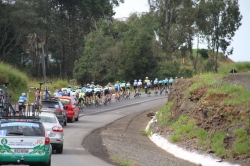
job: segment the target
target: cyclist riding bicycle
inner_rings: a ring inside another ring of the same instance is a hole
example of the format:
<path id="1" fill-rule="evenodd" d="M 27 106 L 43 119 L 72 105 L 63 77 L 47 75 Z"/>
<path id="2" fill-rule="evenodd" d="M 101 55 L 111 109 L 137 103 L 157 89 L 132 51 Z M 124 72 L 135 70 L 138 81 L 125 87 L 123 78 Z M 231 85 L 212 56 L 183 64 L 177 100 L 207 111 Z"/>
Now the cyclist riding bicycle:
<path id="1" fill-rule="evenodd" d="M 119 82 L 118 80 L 114 86 L 114 88 L 116 95 L 115 99 L 116 98 L 117 100 L 120 96 L 119 91 L 120 91 L 120 87 Z"/>
<path id="2" fill-rule="evenodd" d="M 131 85 L 129 81 L 126 83 L 126 89 L 127 95 L 130 95 L 130 87 Z"/>
<path id="3" fill-rule="evenodd" d="M 126 81 L 123 81 L 121 85 L 121 90 L 123 95 L 125 93 L 126 83 Z"/>
<path id="4" fill-rule="evenodd" d="M 151 92 L 150 88 L 151 90 L 151 81 L 149 80 L 146 85 L 146 89 L 145 90 L 146 94 L 150 94 Z"/>
<path id="5" fill-rule="evenodd" d="M 155 78 L 154 83 L 154 90 L 157 91 L 158 89 L 158 78 Z"/>
<path id="6" fill-rule="evenodd" d="M 102 93 L 101 92 L 102 90 L 98 84 L 94 89 L 95 96 L 96 96 L 99 101 L 101 101 L 101 95 Z M 101 102 L 99 102 L 99 105 L 101 105 Z"/>
<path id="7" fill-rule="evenodd" d="M 137 87 L 140 93 L 140 89 L 142 88 L 142 80 L 140 78 L 137 84 Z"/>
<path id="8" fill-rule="evenodd" d="M 25 104 L 25 103 L 27 100 L 26 93 L 22 93 L 20 97 L 19 96 L 18 105 L 18 110 L 20 113 L 23 109 L 24 111 L 26 107 Z"/>
<path id="9" fill-rule="evenodd" d="M 103 91 L 104 93 L 104 99 L 103 103 L 105 104 L 105 103 L 110 92 L 109 91 L 109 86 L 108 85 L 106 86 L 105 87 Z"/>
<path id="10" fill-rule="evenodd" d="M 136 91 L 138 84 L 137 80 L 134 80 L 133 87 L 134 87 L 134 91 L 136 94 Z"/>
<path id="11" fill-rule="evenodd" d="M 147 78 L 149 77 L 146 77 L 144 81 L 144 85 L 145 93 L 147 93 L 147 83 L 151 81 Z"/>
<path id="12" fill-rule="evenodd" d="M 174 81 L 172 77 L 170 77 L 169 82 L 169 86 L 172 87 Z"/>
<path id="13" fill-rule="evenodd" d="M 70 85 L 68 85 L 67 91 L 67 95 L 70 96 L 71 90 L 72 90 Z"/>

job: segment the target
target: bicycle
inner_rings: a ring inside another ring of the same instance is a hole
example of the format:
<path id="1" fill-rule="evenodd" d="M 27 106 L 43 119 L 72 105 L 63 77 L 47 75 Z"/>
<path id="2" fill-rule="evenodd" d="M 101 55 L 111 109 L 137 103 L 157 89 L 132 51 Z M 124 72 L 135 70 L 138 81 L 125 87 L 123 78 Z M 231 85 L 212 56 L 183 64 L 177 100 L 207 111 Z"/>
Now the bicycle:
<path id="1" fill-rule="evenodd" d="M 164 87 L 162 86 L 160 91 L 160 95 L 163 93 L 164 89 Z"/>
<path id="2" fill-rule="evenodd" d="M 11 116 L 16 114 L 16 112 L 12 106 L 11 101 L 11 95 L 8 93 L 7 89 L 9 82 L 5 82 L 3 86 L 5 87 L 5 90 L 2 90 L 0 94 L 0 110 L 1 116 Z"/>
<path id="3" fill-rule="evenodd" d="M 136 98 L 140 98 L 140 94 L 138 89 L 136 89 L 134 97 Z"/>

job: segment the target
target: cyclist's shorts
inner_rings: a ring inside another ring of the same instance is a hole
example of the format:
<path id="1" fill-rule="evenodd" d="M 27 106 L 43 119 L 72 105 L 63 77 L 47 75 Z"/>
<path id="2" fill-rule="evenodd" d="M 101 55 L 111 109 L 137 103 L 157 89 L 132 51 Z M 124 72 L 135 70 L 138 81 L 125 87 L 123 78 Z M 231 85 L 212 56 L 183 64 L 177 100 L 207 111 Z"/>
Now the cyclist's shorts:
<path id="1" fill-rule="evenodd" d="M 128 89 L 130 89 L 130 87 L 126 87 L 126 91 Z"/>
<path id="2" fill-rule="evenodd" d="M 172 85 L 172 83 L 168 83 L 170 84 L 171 87 Z"/>
<path id="3" fill-rule="evenodd" d="M 154 87 L 158 87 L 158 84 L 154 84 Z"/>
<path id="4" fill-rule="evenodd" d="M 105 97 L 108 93 L 109 95 L 109 90 L 107 89 L 105 89 L 104 91 L 104 95 Z"/>
<path id="5" fill-rule="evenodd" d="M 84 101 L 84 99 L 82 98 L 80 98 L 78 99 L 79 103 L 82 101 Z"/>
<path id="6" fill-rule="evenodd" d="M 125 87 L 121 87 L 122 90 L 125 91 Z"/>
<path id="7" fill-rule="evenodd" d="M 138 86 L 134 86 L 134 89 L 138 88 L 136 87 Z"/>
<path id="8" fill-rule="evenodd" d="M 99 91 L 98 90 L 95 94 L 100 98 L 101 96 L 101 92 Z"/>
<path id="9" fill-rule="evenodd" d="M 86 96 L 88 97 L 92 97 L 93 95 L 92 91 L 90 92 L 86 92 Z"/>
<path id="10" fill-rule="evenodd" d="M 165 83 L 165 86 L 169 85 L 167 84 L 169 83 Z"/>

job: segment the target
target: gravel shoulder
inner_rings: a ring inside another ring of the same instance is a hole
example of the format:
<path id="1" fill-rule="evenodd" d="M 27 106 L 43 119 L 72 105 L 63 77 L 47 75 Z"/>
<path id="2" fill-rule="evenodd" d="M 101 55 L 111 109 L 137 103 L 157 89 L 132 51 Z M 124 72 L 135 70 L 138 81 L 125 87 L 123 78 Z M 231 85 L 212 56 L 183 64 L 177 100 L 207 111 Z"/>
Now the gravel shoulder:
<path id="1" fill-rule="evenodd" d="M 148 123 L 151 119 L 146 115 L 149 113 L 158 111 L 160 107 L 154 109 L 143 112 L 144 113 L 135 114 L 122 118 L 110 124 L 103 128 L 99 129 L 95 131 L 87 137 L 85 139 L 83 143 L 84 148 L 88 151 L 93 155 L 113 165 L 118 166 L 123 164 L 127 162 L 131 165 L 136 166 L 153 166 L 151 165 L 160 166 L 194 166 L 195 164 L 179 159 L 170 154 L 156 146 L 148 137 L 143 135 L 142 133 L 145 129 Z M 113 162 L 114 161 L 118 162 L 119 160 L 120 164 Z"/>

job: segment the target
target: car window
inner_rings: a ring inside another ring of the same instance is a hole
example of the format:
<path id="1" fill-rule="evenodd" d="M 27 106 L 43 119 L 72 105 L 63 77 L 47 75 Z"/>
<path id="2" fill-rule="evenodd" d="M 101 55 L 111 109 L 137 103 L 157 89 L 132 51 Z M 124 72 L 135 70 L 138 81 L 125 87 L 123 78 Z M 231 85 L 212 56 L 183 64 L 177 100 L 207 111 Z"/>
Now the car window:
<path id="1" fill-rule="evenodd" d="M 27 122 L 3 122 L 5 123 L 1 123 L 0 128 L 0 135 L 3 136 L 19 136 L 17 135 L 24 136 L 43 136 L 45 135 L 43 125 L 41 123 Z"/>
<path id="2" fill-rule="evenodd" d="M 64 104 L 70 104 L 70 99 L 60 99 L 60 101 Z"/>
<path id="3" fill-rule="evenodd" d="M 41 122 L 52 123 L 57 123 L 56 117 L 52 115 L 40 115 L 39 117 Z"/>
<path id="4" fill-rule="evenodd" d="M 59 103 L 58 102 L 54 102 L 42 101 L 42 107 L 45 108 L 60 108 L 59 105 Z"/>

